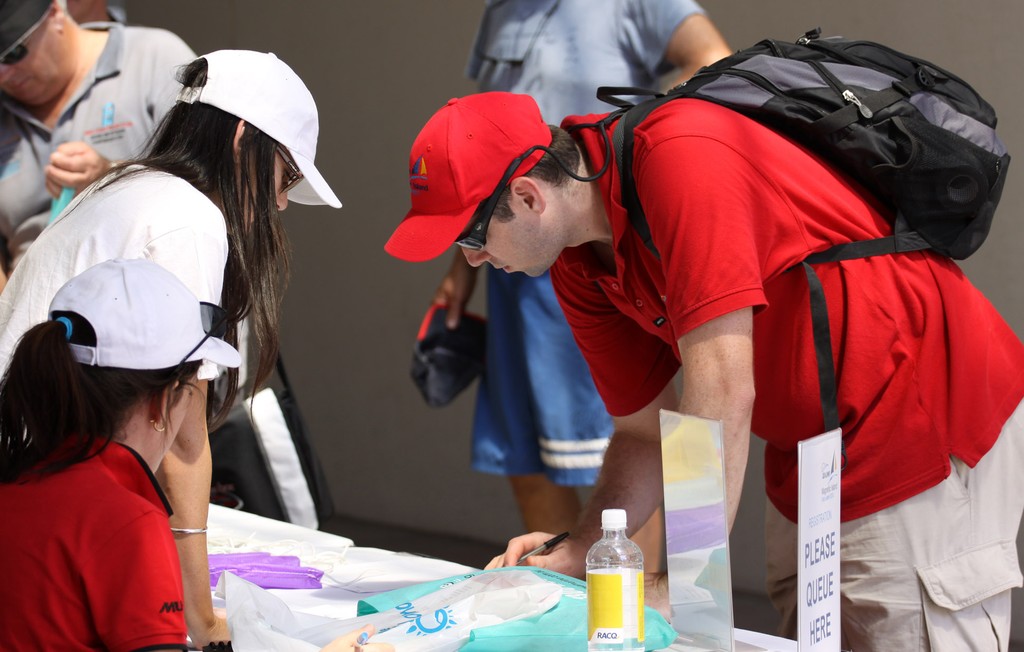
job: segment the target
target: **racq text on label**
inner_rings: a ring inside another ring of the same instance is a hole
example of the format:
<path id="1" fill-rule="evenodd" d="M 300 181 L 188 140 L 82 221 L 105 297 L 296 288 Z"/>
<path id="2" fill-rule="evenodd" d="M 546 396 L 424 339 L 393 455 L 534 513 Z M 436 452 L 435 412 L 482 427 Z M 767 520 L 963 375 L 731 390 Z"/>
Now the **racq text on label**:
<path id="1" fill-rule="evenodd" d="M 835 555 L 837 551 L 836 540 L 836 533 L 833 531 L 821 537 L 817 537 L 810 542 L 804 544 L 804 560 L 805 568 L 810 567 Z"/>

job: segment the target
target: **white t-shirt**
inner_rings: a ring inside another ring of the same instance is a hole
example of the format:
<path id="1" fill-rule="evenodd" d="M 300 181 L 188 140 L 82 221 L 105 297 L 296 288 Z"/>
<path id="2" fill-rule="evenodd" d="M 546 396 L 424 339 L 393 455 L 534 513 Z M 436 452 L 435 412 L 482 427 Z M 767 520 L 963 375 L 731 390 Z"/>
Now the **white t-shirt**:
<path id="1" fill-rule="evenodd" d="M 202 301 L 220 304 L 228 247 L 224 218 L 219 208 L 187 182 L 169 174 L 150 171 L 116 182 L 103 190 L 88 189 L 79 195 L 57 221 L 48 226 L 28 250 L 0 296 L 0 369 L 5 371 L 20 337 L 31 327 L 48 319 L 49 305 L 57 290 L 72 277 L 94 265 L 115 258 L 144 258 L 156 262 L 173 273 Z M 211 378 L 217 375 L 216 365 L 204 363 L 199 378 Z"/>

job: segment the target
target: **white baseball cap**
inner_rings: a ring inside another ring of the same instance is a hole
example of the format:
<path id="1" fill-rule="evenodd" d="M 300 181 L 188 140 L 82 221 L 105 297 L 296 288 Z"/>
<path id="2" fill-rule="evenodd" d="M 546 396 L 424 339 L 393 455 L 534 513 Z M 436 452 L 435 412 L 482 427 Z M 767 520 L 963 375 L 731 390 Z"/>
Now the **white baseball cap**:
<path id="1" fill-rule="evenodd" d="M 79 363 L 93 366 L 140 370 L 154 370 L 172 368 L 184 362 L 206 360 L 225 367 L 238 367 L 241 361 L 238 350 L 217 337 L 211 336 L 209 327 L 204 327 L 203 305 L 188 288 L 172 273 L 154 262 L 143 259 L 115 259 L 95 265 L 70 280 L 57 291 L 50 305 L 49 318 L 64 322 L 74 357 Z M 95 333 L 95 345 L 75 343 L 73 320 L 63 319 L 56 313 L 74 313 L 86 321 Z"/>
<path id="2" fill-rule="evenodd" d="M 318 114 L 315 102 L 307 87 L 293 70 L 273 54 L 244 50 L 220 50 L 201 56 L 209 64 L 205 86 L 194 88 L 182 88 L 177 100 L 188 103 L 198 102 L 217 107 L 257 127 L 288 150 L 304 177 L 288 194 L 289 200 L 303 204 L 328 205 L 339 209 L 342 204 L 314 165 L 318 133 Z"/>

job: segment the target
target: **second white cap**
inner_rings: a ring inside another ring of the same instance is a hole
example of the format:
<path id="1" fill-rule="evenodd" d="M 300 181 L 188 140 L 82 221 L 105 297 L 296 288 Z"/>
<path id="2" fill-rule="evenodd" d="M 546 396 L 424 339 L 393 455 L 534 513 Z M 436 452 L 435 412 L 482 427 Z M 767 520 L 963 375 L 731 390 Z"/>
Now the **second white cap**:
<path id="1" fill-rule="evenodd" d="M 606 509 L 602 511 L 602 529 L 606 530 L 613 529 L 625 529 L 627 525 L 627 520 L 626 511 L 622 509 Z"/>

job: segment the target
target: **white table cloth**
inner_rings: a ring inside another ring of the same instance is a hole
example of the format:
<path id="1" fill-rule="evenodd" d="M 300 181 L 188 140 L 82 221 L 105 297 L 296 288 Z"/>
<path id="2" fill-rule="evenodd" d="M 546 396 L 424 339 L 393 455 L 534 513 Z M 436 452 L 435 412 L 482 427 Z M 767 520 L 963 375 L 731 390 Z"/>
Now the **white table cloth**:
<path id="1" fill-rule="evenodd" d="M 357 546 L 347 538 L 218 506 L 210 505 L 208 544 L 210 553 L 262 551 L 280 555 L 298 555 L 303 565 L 324 570 L 323 589 L 271 589 L 271 593 L 280 597 L 292 610 L 344 620 L 356 616 L 358 601 L 366 596 L 414 584 L 478 570 L 461 564 L 412 554 Z M 750 631 L 736 629 L 736 652 L 797 652 L 796 642 Z M 675 652 L 688 652 L 695 649 L 678 642 L 668 649 Z M 223 600 L 215 596 L 215 606 L 225 607 Z"/>

